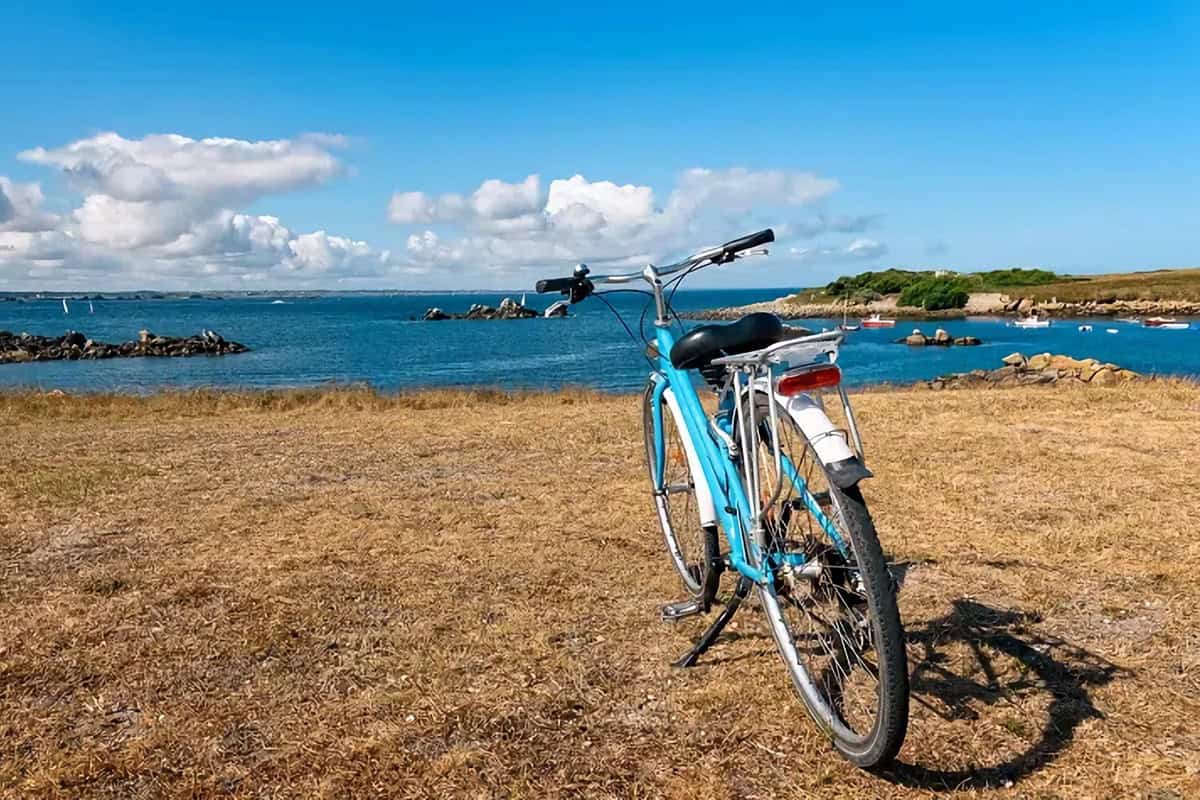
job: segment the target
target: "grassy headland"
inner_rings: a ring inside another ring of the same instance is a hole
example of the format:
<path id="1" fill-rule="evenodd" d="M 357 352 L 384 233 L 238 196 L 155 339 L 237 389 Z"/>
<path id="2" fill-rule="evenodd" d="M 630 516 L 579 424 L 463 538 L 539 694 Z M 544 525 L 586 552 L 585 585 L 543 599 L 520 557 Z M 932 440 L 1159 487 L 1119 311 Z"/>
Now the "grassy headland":
<path id="1" fill-rule="evenodd" d="M 1200 743 L 1200 546 L 1192 532 L 1200 491 L 1188 458 L 1200 449 L 1200 391 L 1185 383 L 1151 381 L 1098 388 L 870 392 L 855 398 L 875 478 L 864 488 L 886 547 L 908 570 L 901 596 L 913 671 L 913 721 L 900 768 L 883 778 L 856 771 L 833 755 L 793 697 L 764 626 L 752 609 L 693 671 L 668 667 L 704 625 L 695 619 L 670 628 L 656 621 L 657 604 L 679 598 L 647 495 L 638 398 L 582 392 L 522 395 L 444 392 L 386 397 L 363 391 L 89 397 L 2 394 L 0 466 L 0 796 L 250 796 L 563 797 L 927 796 L 936 789 L 952 796 L 1197 796 Z"/>
<path id="2" fill-rule="evenodd" d="M 854 316 L 877 313 L 904 318 L 936 318 L 959 317 L 969 314 L 992 315 L 1037 313 L 1065 316 L 1146 315 L 1159 314 L 1200 315 L 1200 269 L 1179 269 L 1097 275 L 1071 276 L 1033 269 L 1013 269 L 968 273 L 887 269 L 838 278 L 823 287 L 805 288 L 772 302 L 690 314 L 698 318 L 736 318 L 751 311 L 771 311 L 787 318 L 837 317 L 846 312 Z"/>

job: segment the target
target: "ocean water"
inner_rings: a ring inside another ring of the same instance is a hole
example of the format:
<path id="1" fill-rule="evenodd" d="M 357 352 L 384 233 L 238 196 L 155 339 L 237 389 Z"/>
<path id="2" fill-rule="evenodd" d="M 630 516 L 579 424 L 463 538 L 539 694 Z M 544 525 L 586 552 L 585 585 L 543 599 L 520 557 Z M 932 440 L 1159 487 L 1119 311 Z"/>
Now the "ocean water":
<path id="1" fill-rule="evenodd" d="M 633 391 L 644 385 L 647 368 L 640 349 L 597 298 L 572 307 L 569 319 L 420 322 L 419 317 L 431 305 L 462 313 L 473 303 L 499 304 L 503 293 L 342 295 L 274 300 L 270 297 L 94 301 L 94 313 L 89 313 L 86 301 L 74 301 L 68 317 L 57 299 L 0 303 L 0 330 L 55 336 L 74 328 L 95 339 L 114 342 L 134 339 L 143 327 L 163 335 L 184 336 L 209 328 L 251 347 L 252 352 L 235 356 L 33 363 L 0 365 L 0 388 L 29 387 L 75 391 L 147 392 L 168 387 L 254 388 L 311 386 L 332 383 L 366 383 L 383 390 L 435 386 L 486 386 L 512 388 L 594 387 L 610 391 Z M 940 323 L 901 321 L 892 329 L 850 332 L 840 357 L 848 384 L 908 383 L 950 372 L 999 366 L 1001 357 L 1014 351 L 1062 353 L 1114 362 L 1140 372 L 1200 376 L 1200 322 L 1187 331 L 1162 331 L 1106 320 L 1091 320 L 1093 332 L 1079 332 L 1080 321 L 1064 321 L 1044 330 L 1013 329 L 1002 319 L 974 318 Z M 674 302 L 678 311 L 744 304 L 782 296 L 786 289 L 679 291 Z M 955 335 L 976 335 L 986 343 L 979 347 L 911 348 L 893 342 L 918 326 L 930 335 L 939 325 Z M 644 301 L 640 296 L 621 294 L 608 296 L 636 333 Z M 528 305 L 542 309 L 557 297 L 528 294 Z M 835 326 L 839 320 L 811 320 L 800 323 L 815 329 Z"/>

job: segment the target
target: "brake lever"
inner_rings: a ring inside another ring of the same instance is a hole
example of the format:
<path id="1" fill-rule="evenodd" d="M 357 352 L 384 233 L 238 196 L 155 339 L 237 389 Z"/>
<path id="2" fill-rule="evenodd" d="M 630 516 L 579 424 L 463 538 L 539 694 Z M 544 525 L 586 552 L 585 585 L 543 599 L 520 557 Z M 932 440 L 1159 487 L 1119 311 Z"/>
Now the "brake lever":
<path id="1" fill-rule="evenodd" d="M 765 256 L 769 255 L 769 250 L 765 248 L 756 249 L 740 252 L 733 257 L 738 259 L 755 256 Z"/>

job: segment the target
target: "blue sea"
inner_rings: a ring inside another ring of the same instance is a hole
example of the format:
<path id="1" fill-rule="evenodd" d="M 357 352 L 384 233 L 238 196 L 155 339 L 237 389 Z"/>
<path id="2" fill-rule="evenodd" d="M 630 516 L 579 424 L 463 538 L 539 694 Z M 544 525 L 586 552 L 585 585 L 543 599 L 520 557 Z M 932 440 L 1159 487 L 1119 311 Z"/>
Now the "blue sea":
<path id="1" fill-rule="evenodd" d="M 483 386 L 513 388 L 593 387 L 622 393 L 643 386 L 647 370 L 642 354 L 607 308 L 596 298 L 574 306 L 568 319 L 420 322 L 419 317 L 431 305 L 462 313 L 473 303 L 496 305 L 509 293 L 351 295 L 123 300 L 96 300 L 90 314 L 87 301 L 75 300 L 66 316 L 58 299 L 0 302 L 0 330 L 57 336 L 72 328 L 101 341 L 118 342 L 136 338 L 142 327 L 162 335 L 185 336 L 210 328 L 253 349 L 234 356 L 33 363 L 0 365 L 0 388 L 29 387 L 75 391 L 147 392 L 165 388 L 260 388 L 365 383 L 385 391 L 430 386 Z M 864 330 L 848 334 L 841 360 L 848 384 L 908 383 L 950 372 L 999 367 L 1001 358 L 1012 351 L 1065 353 L 1079 357 L 1094 357 L 1142 372 L 1200 376 L 1200 322 L 1187 331 L 1161 331 L 1107 320 L 1063 321 L 1043 330 L 1012 329 L 1003 319 L 975 318 L 940 323 L 901 321 L 891 330 Z M 748 290 L 681 290 L 674 299 L 678 311 L 737 305 L 772 299 L 787 293 L 783 288 Z M 930 335 L 939 325 L 955 335 L 975 335 L 986 343 L 980 347 L 910 348 L 893 342 L 918 326 Z M 636 334 L 644 301 L 640 296 L 621 294 L 608 296 Z M 528 305 L 542 309 L 557 297 L 528 294 Z M 815 329 L 835 326 L 840 320 L 810 320 L 799 323 Z M 1090 334 L 1077 330 L 1084 321 L 1095 326 Z"/>

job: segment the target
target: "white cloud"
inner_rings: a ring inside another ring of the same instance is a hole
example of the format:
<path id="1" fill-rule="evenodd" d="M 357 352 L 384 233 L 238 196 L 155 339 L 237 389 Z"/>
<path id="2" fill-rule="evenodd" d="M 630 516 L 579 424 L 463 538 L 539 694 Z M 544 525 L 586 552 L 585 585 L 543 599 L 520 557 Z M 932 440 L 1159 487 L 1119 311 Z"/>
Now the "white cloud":
<path id="1" fill-rule="evenodd" d="M 42 210 L 43 197 L 40 185 L 36 183 L 18 183 L 0 175 L 0 232 L 35 232 L 51 230 L 58 224 L 58 217 Z"/>
<path id="2" fill-rule="evenodd" d="M 543 202 L 541 194 L 539 175 L 530 175 L 520 184 L 511 184 L 495 179 L 485 180 L 471 197 L 470 207 L 478 218 L 488 220 L 504 220 L 522 217 L 539 211 Z"/>
<path id="3" fill-rule="evenodd" d="M 284 140 L 195 139 L 171 133 L 135 139 L 104 133 L 54 148 L 37 147 L 19 154 L 24 161 L 56 169 L 79 198 L 61 216 L 45 212 L 41 185 L 0 178 L 0 282 L 32 288 L 223 287 L 246 283 L 328 287 L 346 279 L 360 285 L 407 285 L 406 275 L 451 270 L 476 273 L 480 285 L 528 268 L 563 267 L 577 261 L 623 268 L 716 243 L 820 204 L 839 187 L 835 180 L 801 171 L 689 168 L 660 192 L 650 185 L 590 179 L 578 173 L 545 181 L 536 173 L 513 182 L 492 178 L 457 193 L 396 192 L 386 211 L 391 222 L 409 227 L 395 252 L 322 230 L 298 232 L 273 215 L 247 213 L 273 195 L 317 187 L 347 172 L 336 150 L 346 145 L 344 137 L 317 133 Z M 811 238 L 821 233 L 861 233 L 875 218 L 827 216 L 823 211 L 803 222 L 776 226 L 780 238 Z M 886 253 L 884 244 L 863 238 L 844 246 L 793 250 L 797 262 L 871 259 Z"/>
<path id="4" fill-rule="evenodd" d="M 887 252 L 887 247 L 882 243 L 872 239 L 864 238 L 854 239 L 845 249 L 846 256 L 858 259 L 868 259 L 880 257 Z"/>
<path id="5" fill-rule="evenodd" d="M 181 197 L 226 201 L 237 198 L 245 202 L 266 194 L 293 190 L 323 182 L 342 173 L 342 165 L 330 150 L 345 143 L 341 137 L 316 134 L 289 140 L 249 141 L 225 138 L 193 139 L 175 134 L 155 134 L 134 141 L 113 133 L 105 133 L 55 149 L 35 148 L 18 154 L 23 161 L 58 167 L 87 194 L 102 194 L 128 201 L 172 200 Z"/>
<path id="6" fill-rule="evenodd" d="M 104 133 L 57 148 L 34 148 L 18 155 L 27 162 L 57 168 L 83 199 L 70 215 L 60 218 L 40 212 L 42 197 L 38 184 L 17 184 L 0 176 L 0 276 L 9 283 L 38 281 L 62 284 L 83 275 L 94 289 L 97 268 L 108 271 L 112 282 L 149 281 L 183 286 L 249 280 L 304 281 L 382 275 L 401 267 L 386 250 L 377 251 L 364 242 L 322 232 L 295 233 L 274 216 L 241 214 L 239 209 L 266 196 L 318 186 L 345 172 L 333 150 L 347 144 L 342 136 L 314 133 L 287 140 L 249 141 L 225 138 L 193 139 L 172 133 L 129 140 L 115 133 Z"/>
<path id="7" fill-rule="evenodd" d="M 391 221 L 400 224 L 409 224 L 416 223 L 425 224 L 433 222 L 437 217 L 437 203 L 422 192 L 415 191 L 411 192 L 397 192 L 391 198 L 388 209 L 388 216 Z"/>
<path id="8" fill-rule="evenodd" d="M 748 210 L 765 206 L 795 206 L 808 204 L 832 194 L 839 186 L 836 180 L 822 178 L 807 172 L 791 173 L 777 170 L 757 171 L 736 167 L 724 171 L 699 168 L 688 169 L 684 172 L 672 197 L 672 204 L 685 209 L 692 209 L 710 205 L 717 205 L 725 209 Z"/>
<path id="9" fill-rule="evenodd" d="M 884 243 L 868 238 L 859 238 L 842 247 L 825 246 L 821 247 L 792 247 L 789 252 L 798 263 L 819 265 L 872 260 L 885 255 L 889 250 Z"/>
<path id="10" fill-rule="evenodd" d="M 620 186 L 608 181 L 589 182 L 581 175 L 577 174 L 567 180 L 552 180 L 544 212 L 552 217 L 562 213 L 566 214 L 566 224 L 577 230 L 594 229 L 604 224 L 619 227 L 642 225 L 650 221 L 654 214 L 654 193 L 651 187 L 628 184 Z"/>
<path id="11" fill-rule="evenodd" d="M 389 219 L 399 224 L 451 227 L 449 233 L 428 229 L 408 237 L 409 256 L 432 266 L 462 267 L 496 271 L 584 261 L 602 264 L 630 264 L 717 242 L 764 222 L 759 218 L 786 208 L 814 204 L 836 190 L 838 182 L 803 172 L 757 171 L 741 168 L 718 170 L 696 168 L 684 171 L 660 208 L 652 186 L 588 180 L 583 174 L 551 180 L 543 197 L 538 176 L 533 174 L 520 183 L 506 183 L 494 179 L 485 181 L 465 200 L 457 194 L 434 197 L 418 191 L 396 192 L 389 203 Z"/>

